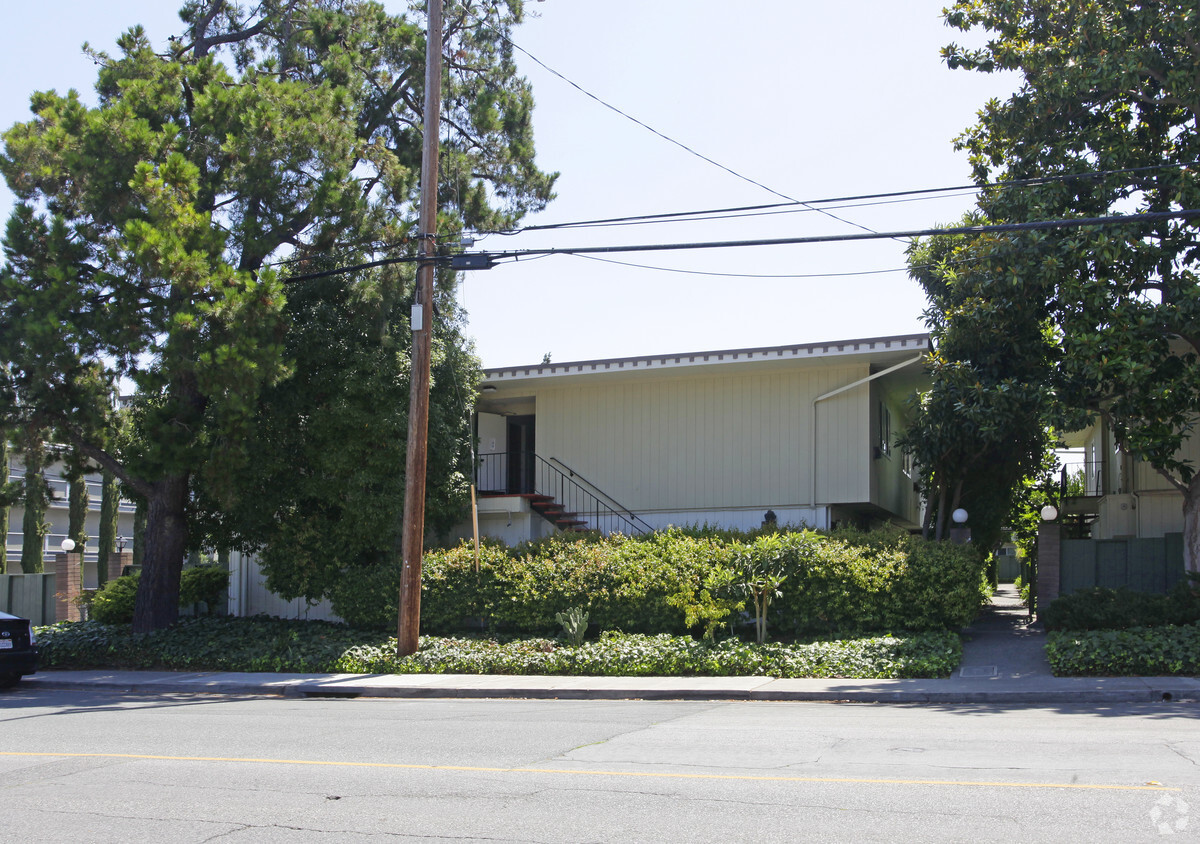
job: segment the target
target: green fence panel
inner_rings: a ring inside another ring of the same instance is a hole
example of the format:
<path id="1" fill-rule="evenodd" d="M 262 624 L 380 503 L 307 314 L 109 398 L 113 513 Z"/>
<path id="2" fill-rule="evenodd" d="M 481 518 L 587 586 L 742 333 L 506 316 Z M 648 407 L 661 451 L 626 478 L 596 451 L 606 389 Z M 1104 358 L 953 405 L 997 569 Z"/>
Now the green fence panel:
<path id="1" fill-rule="evenodd" d="M 1064 595 L 1083 588 L 1089 588 L 1095 585 L 1096 577 L 1095 567 L 1096 563 L 1095 540 L 1068 539 L 1061 541 L 1060 579 L 1060 594 Z"/>
<path id="2" fill-rule="evenodd" d="M 1184 558 L 1184 546 L 1182 533 L 1168 533 L 1164 537 L 1166 551 L 1165 574 L 1165 582 L 1164 591 L 1168 591 L 1181 581 L 1186 580 Z"/>
<path id="3" fill-rule="evenodd" d="M 1096 543 L 1095 584 L 1112 589 L 1128 586 L 1128 540 L 1101 540 Z"/>
<path id="4" fill-rule="evenodd" d="M 1166 576 L 1167 560 L 1165 539 L 1132 539 L 1128 541 L 1128 569 L 1127 584 L 1130 589 L 1141 592 L 1161 593 L 1166 591 Z"/>
<path id="5" fill-rule="evenodd" d="M 1003 583 L 1012 582 L 1021 574 L 1021 562 L 1017 557 L 1009 555 L 1001 555 L 996 557 L 997 563 L 997 577 L 998 581 Z"/>
<path id="6" fill-rule="evenodd" d="M 1099 586 L 1115 589 L 1125 587 L 1135 591 L 1159 593 L 1166 592 L 1184 577 L 1182 534 L 1174 533 L 1161 538 L 1102 540 L 1063 540 L 1061 548 L 1060 581 L 1060 594 L 1065 595 L 1077 590 Z"/>
<path id="7" fill-rule="evenodd" d="M 29 619 L 36 625 L 55 623 L 56 617 L 55 590 L 56 577 L 52 572 L 41 574 L 22 574 L 0 575 L 0 610 Z"/>

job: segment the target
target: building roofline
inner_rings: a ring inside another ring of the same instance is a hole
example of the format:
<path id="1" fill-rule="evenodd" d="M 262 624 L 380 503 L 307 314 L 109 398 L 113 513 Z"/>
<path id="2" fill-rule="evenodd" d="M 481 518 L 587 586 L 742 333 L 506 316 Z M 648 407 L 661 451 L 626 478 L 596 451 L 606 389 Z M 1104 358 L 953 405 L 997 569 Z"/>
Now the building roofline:
<path id="1" fill-rule="evenodd" d="M 923 351 L 931 348 L 930 335 L 923 333 L 872 338 L 841 340 L 795 345 L 663 354 L 621 358 L 600 359 L 490 368 L 484 370 L 485 380 L 489 382 L 516 379 L 562 376 L 608 371 L 638 371 L 723 364 L 727 365 L 733 362 L 822 358 L 868 354 L 887 351 Z"/>

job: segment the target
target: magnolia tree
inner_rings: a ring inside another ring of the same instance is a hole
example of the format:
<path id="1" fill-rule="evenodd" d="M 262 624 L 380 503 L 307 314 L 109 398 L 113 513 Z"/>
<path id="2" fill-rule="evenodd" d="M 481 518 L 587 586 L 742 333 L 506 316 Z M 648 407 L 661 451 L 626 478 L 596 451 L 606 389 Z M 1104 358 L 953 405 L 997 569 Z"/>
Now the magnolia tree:
<path id="1" fill-rule="evenodd" d="M 1200 8 L 1191 0 L 960 0 L 946 10 L 947 23 L 962 30 L 984 29 L 991 40 L 982 48 L 949 47 L 943 52 L 950 66 L 979 72 L 1016 71 L 1022 79 L 1018 91 L 1006 100 L 989 102 L 957 144 L 970 153 L 977 181 L 986 185 L 978 205 L 989 220 L 1001 223 L 1146 212 L 1178 212 L 1200 208 L 1200 134 L 1196 116 L 1200 103 Z M 1027 320 L 1050 329 L 1061 351 L 1046 376 L 1057 401 L 1076 412 L 1057 419 L 1063 428 L 1081 427 L 1089 415 L 1104 417 L 1122 449 L 1147 461 L 1183 493 L 1186 566 L 1200 572 L 1200 476 L 1181 453 L 1200 410 L 1200 244 L 1197 218 L 1183 215 L 1172 219 L 997 237 L 979 257 L 990 279 L 981 294 L 992 309 L 1023 311 Z"/>
<path id="2" fill-rule="evenodd" d="M 246 448 L 262 392 L 289 373 L 285 279 L 320 262 L 346 263 L 413 253 L 425 46 L 422 14 L 389 14 L 380 3 L 357 0 L 274 0 L 244 5 L 228 0 L 189 0 L 180 11 L 183 28 L 159 53 L 139 26 L 120 37 L 116 54 L 91 51 L 98 68 L 94 107 L 74 93 L 39 92 L 31 98 L 33 118 L 6 131 L 0 169 L 19 201 L 6 229 L 0 292 L 0 361 L 7 365 L 0 427 L 46 428 L 145 502 L 147 519 L 134 629 L 151 630 L 174 622 L 196 481 L 220 497 L 237 492 L 228 481 L 249 464 Z M 506 33 L 522 16 L 521 0 L 453 0 L 447 3 L 445 112 L 452 134 L 446 143 L 443 197 L 456 199 L 460 220 L 479 227 L 504 227 L 549 200 L 554 179 L 534 166 L 529 86 L 516 74 Z M 119 412 L 113 397 L 127 383 L 137 388 L 132 407 Z"/>

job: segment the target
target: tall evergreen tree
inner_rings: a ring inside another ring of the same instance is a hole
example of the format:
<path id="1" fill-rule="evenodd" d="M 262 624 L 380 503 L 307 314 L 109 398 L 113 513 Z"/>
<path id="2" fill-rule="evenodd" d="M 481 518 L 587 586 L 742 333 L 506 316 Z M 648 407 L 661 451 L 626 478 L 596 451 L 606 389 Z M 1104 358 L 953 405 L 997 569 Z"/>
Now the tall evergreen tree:
<path id="1" fill-rule="evenodd" d="M 68 455 L 64 465 L 63 479 L 67 482 L 68 494 L 68 522 L 67 537 L 73 541 L 78 552 L 83 553 L 88 538 L 87 529 L 87 518 L 90 500 L 86 482 L 86 463 L 73 455 Z"/>
<path id="2" fill-rule="evenodd" d="M 947 23 L 962 30 L 985 29 L 989 41 L 978 49 L 952 45 L 944 52 L 950 66 L 981 72 L 1014 71 L 1021 75 L 1021 88 L 1008 100 L 989 102 L 957 144 L 970 153 L 977 181 L 986 185 L 978 204 L 985 215 L 998 223 L 1147 212 L 1175 212 L 1200 209 L 1200 182 L 1195 165 L 1200 158 L 1200 6 L 1189 0 L 960 0 L 946 10 Z M 1057 399 L 1076 412 L 1061 422 L 1063 428 L 1080 427 L 1094 414 L 1109 421 L 1119 448 L 1148 462 L 1182 493 L 1186 567 L 1200 572 L 1200 475 L 1181 450 L 1184 439 L 1193 435 L 1200 402 L 1200 222 L 1195 216 L 1147 222 L 997 237 L 985 256 L 992 279 L 982 294 L 993 309 L 1016 309 L 1053 331 L 1062 351 L 1047 377 Z"/>
<path id="3" fill-rule="evenodd" d="M 996 545 L 1020 501 L 1025 482 L 1040 476 L 1053 445 L 1048 427 L 1048 410 L 1054 403 L 1047 372 L 1056 355 L 1055 337 L 1041 318 L 1041 305 L 1036 301 L 998 303 L 987 294 L 995 280 L 985 256 L 994 243 L 987 236 L 939 235 L 915 242 L 909 250 L 910 275 L 922 285 L 931 303 L 925 315 L 936 347 L 928 363 L 932 386 L 915 400 L 912 422 L 899 444 L 919 465 L 927 504 L 925 536 L 943 539 L 950 525 L 949 515 L 960 506 L 968 511 L 973 541 L 988 549 Z M 970 214 L 958 225 L 975 226 L 987 221 Z"/>
<path id="4" fill-rule="evenodd" d="M 139 26 L 120 37 L 115 57 L 97 51 L 99 106 L 89 109 L 74 92 L 33 96 L 34 119 L 8 130 L 0 168 L 20 201 L 5 235 L 7 267 L 0 281 L 0 359 L 11 366 L 10 388 L 19 399 L 0 421 L 43 424 L 147 502 L 143 570 L 134 618 L 135 630 L 162 628 L 176 619 L 180 570 L 188 543 L 188 511 L 198 478 L 216 499 L 233 502 L 233 479 L 250 463 L 245 447 L 260 393 L 287 373 L 285 295 L 276 263 L 287 260 L 286 276 L 323 261 L 415 254 L 414 205 L 418 187 L 424 47 L 423 22 L 366 0 L 271 0 L 247 6 L 230 0 L 189 0 L 180 13 L 187 29 L 158 55 Z M 553 178 L 533 166 L 529 86 L 517 76 L 506 32 L 522 18 L 521 0 L 451 0 L 447 9 L 446 124 L 456 129 L 446 146 L 445 196 L 457 198 L 465 224 L 489 228 L 506 227 L 550 199 Z M 127 432 L 118 423 L 111 396 L 122 378 L 138 385 Z"/>
<path id="5" fill-rule="evenodd" d="M 11 506 L 20 500 L 22 485 L 18 482 L 9 479 L 11 463 L 9 433 L 0 428 L 0 538 L 0 570 L 0 574 L 8 573 L 8 540 Z"/>
<path id="6" fill-rule="evenodd" d="M 116 552 L 118 529 L 119 505 L 119 484 L 115 476 L 110 472 L 104 470 L 101 474 L 101 499 L 98 532 L 98 559 L 97 566 L 98 582 L 101 587 L 107 582 L 109 556 Z"/>
<path id="7" fill-rule="evenodd" d="M 45 518 L 50 492 L 43 473 L 48 461 L 46 448 L 42 432 L 35 429 L 27 429 L 21 432 L 22 458 L 25 471 L 22 502 L 24 508 L 22 538 L 21 568 L 24 573 L 40 573 L 44 571 L 44 551 L 45 537 L 49 529 Z"/>

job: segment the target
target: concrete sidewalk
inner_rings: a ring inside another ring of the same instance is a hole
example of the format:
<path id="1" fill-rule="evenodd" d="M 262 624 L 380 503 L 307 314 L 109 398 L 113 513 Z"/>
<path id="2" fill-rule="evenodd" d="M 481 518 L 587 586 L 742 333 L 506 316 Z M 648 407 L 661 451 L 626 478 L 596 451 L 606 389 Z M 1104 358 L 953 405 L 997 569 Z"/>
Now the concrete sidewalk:
<path id="1" fill-rule="evenodd" d="M 1039 704 L 1122 703 L 1200 700 L 1200 678 L 1065 678 L 1043 677 L 1014 681 L 998 678 L 953 678 L 932 680 L 805 680 L 750 677 L 585 677 L 472 675 L 366 675 L 350 674 L 304 675 L 257 673 L 200 673 L 100 671 L 46 671 L 22 680 L 21 689 L 97 690 L 143 694 L 179 693 L 323 697 L 586 699 L 603 700 L 643 699 L 670 700 L 845 701 L 866 703 L 985 704 Z"/>
<path id="2" fill-rule="evenodd" d="M 395 675 L 108 671 L 44 671 L 24 679 L 20 687 L 32 689 L 96 690 L 142 694 L 182 693 L 319 697 L 591 699 L 818 701 L 937 704 L 1065 704 L 1200 701 L 1200 678 L 1174 677 L 1128 678 L 1054 678 L 1044 655 L 1045 632 L 1026 625 L 1026 614 L 1011 587 L 1002 587 L 994 601 L 975 623 L 963 630 L 964 652 L 960 667 L 951 678 L 900 680 L 823 680 L 752 677 L 582 677 L 478 675 Z"/>

